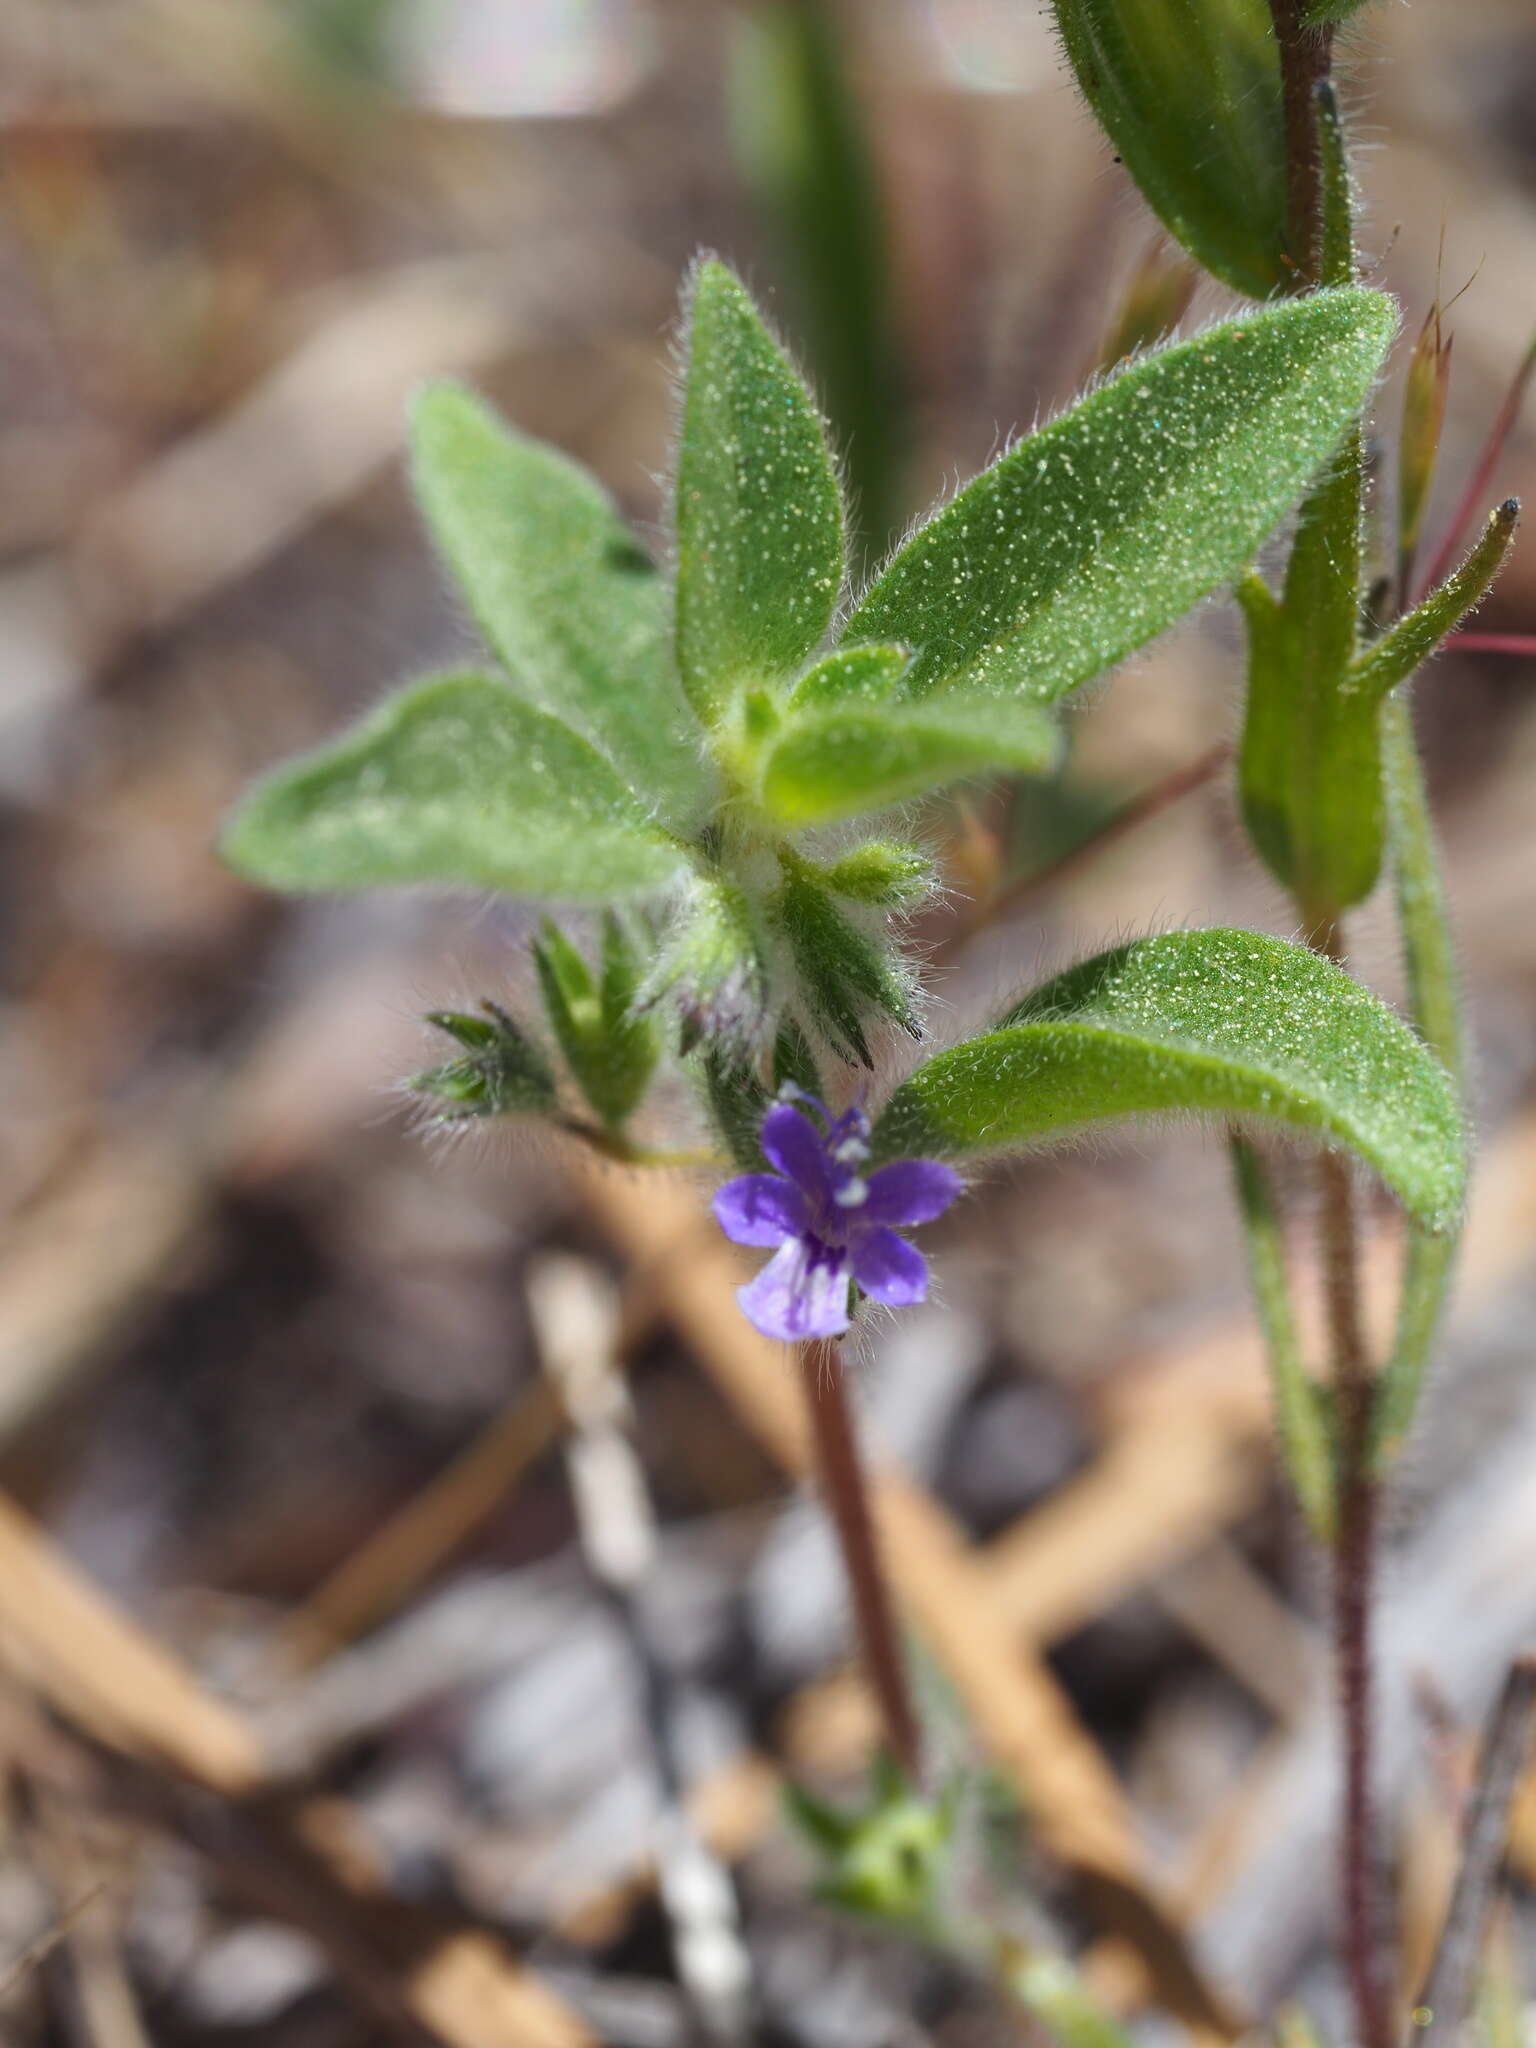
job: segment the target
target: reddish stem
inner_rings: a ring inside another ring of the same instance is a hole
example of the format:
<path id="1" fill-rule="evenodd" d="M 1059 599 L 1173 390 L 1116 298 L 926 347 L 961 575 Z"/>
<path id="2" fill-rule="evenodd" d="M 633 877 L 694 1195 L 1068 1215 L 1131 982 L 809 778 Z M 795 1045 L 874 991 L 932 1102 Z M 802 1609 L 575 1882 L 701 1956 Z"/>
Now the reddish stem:
<path id="1" fill-rule="evenodd" d="M 1296 275 L 1296 289 L 1305 290 L 1318 282 L 1321 272 L 1322 226 L 1322 150 L 1318 124 L 1318 90 L 1329 75 L 1333 35 L 1331 26 L 1309 26 L 1303 18 L 1301 0 L 1270 0 L 1281 68 L 1287 168 L 1287 247 Z"/>
<path id="2" fill-rule="evenodd" d="M 833 1517 L 851 1593 L 863 1663 L 881 1715 L 887 1748 L 914 1784 L 921 1780 L 921 1742 L 898 1624 L 877 1545 L 867 1479 L 861 1460 L 846 1391 L 840 1348 L 836 1341 L 823 1339 L 802 1343 L 799 1353 L 802 1377 L 824 1497 Z"/>
<path id="3" fill-rule="evenodd" d="M 1536 658 L 1536 635 L 1471 632 L 1458 632 L 1450 637 L 1446 644 L 1448 651 L 1467 653 L 1493 653 Z"/>
<path id="4" fill-rule="evenodd" d="M 993 925 L 1010 918 L 1026 904 L 1044 896 L 1130 834 L 1213 779 L 1229 764 L 1233 751 L 1230 743 L 1222 740 L 1126 802 L 1100 826 L 1045 866 L 1015 881 L 977 909 L 945 942 L 941 955 Z"/>
<path id="5" fill-rule="evenodd" d="M 1530 379 L 1536 371 L 1536 343 L 1532 344 L 1516 371 L 1480 453 L 1479 458 L 1443 536 L 1438 552 L 1420 581 L 1413 599 L 1416 604 L 1450 572 L 1462 537 L 1483 506 L 1494 471 L 1518 417 Z"/>
<path id="6" fill-rule="evenodd" d="M 1344 1952 L 1361 2048 L 1394 2048 L 1393 2002 L 1378 1891 L 1373 1783 L 1374 1693 L 1372 1632 L 1377 1550 L 1379 1494 L 1371 1459 L 1375 1380 L 1361 1313 L 1355 1190 L 1351 1165 L 1341 1154 L 1324 1151 L 1319 1164 L 1320 1224 L 1338 1425 L 1338 1507 L 1333 1569 L 1333 1624 L 1343 1752 L 1344 1790 L 1340 1852 Z M 1336 917 L 1320 921 L 1312 942 L 1338 965 L 1344 965 L 1344 936 Z"/>

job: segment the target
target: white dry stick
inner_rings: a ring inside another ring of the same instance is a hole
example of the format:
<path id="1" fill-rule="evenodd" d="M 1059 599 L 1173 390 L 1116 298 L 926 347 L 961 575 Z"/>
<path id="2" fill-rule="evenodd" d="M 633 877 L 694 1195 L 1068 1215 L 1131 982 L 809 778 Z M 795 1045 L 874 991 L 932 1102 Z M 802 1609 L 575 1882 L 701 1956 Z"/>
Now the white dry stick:
<path id="1" fill-rule="evenodd" d="M 627 1637 L 640 1673 L 659 1800 L 655 1836 L 658 1888 L 669 1921 L 678 1976 L 710 2041 L 739 2045 L 750 2039 L 751 1972 L 730 1875 L 706 1847 L 688 1815 L 678 1753 L 674 1682 L 653 1654 L 638 1599 L 658 1555 L 655 1517 L 644 1474 L 630 1437 L 631 1405 L 616 1359 L 622 1321 L 618 1295 L 598 1269 L 575 1257 L 552 1255 L 540 1259 L 528 1273 L 528 1298 L 541 1364 L 558 1390 L 570 1422 L 565 1457 L 582 1551 Z"/>

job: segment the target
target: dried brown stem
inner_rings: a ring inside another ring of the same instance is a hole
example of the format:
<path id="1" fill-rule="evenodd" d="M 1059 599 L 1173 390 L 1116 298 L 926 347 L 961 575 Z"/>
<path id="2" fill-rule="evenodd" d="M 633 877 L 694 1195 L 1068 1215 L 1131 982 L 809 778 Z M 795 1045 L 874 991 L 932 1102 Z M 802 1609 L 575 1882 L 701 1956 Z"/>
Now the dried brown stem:
<path id="1" fill-rule="evenodd" d="M 863 1665 L 881 1715 L 886 1746 L 914 1784 L 921 1779 L 921 1742 L 896 1615 L 877 1546 L 869 1496 L 846 1391 L 840 1347 L 835 1341 L 822 1339 L 801 1344 L 799 1353 L 803 1383 L 823 1492 L 834 1522 L 852 1597 Z"/>
<path id="2" fill-rule="evenodd" d="M 1531 1746 L 1532 1723 L 1536 1710 L 1536 1654 L 1526 1652 L 1512 1666 L 1488 1724 L 1467 1819 L 1461 1858 L 1441 1938 L 1421 2003 L 1427 2014 L 1420 2037 L 1426 2048 L 1453 2048 L 1470 2014 L 1493 1888 L 1507 1836 L 1511 1804 Z"/>
<path id="3" fill-rule="evenodd" d="M 1214 778 L 1229 762 L 1233 751 L 1229 742 L 1219 742 L 1127 802 L 1101 825 L 1046 866 L 1014 882 L 988 902 L 980 905 L 954 935 L 961 942 L 993 925 L 1007 920 L 1025 905 L 1045 895 L 1118 842 Z"/>
<path id="4" fill-rule="evenodd" d="M 1417 603 L 1443 580 L 1453 566 L 1461 538 L 1484 508 L 1495 468 L 1510 439 L 1532 377 L 1536 372 L 1536 343 L 1531 344 L 1522 360 L 1509 386 L 1471 474 L 1445 530 L 1437 553 L 1418 583 L 1412 600 Z"/>

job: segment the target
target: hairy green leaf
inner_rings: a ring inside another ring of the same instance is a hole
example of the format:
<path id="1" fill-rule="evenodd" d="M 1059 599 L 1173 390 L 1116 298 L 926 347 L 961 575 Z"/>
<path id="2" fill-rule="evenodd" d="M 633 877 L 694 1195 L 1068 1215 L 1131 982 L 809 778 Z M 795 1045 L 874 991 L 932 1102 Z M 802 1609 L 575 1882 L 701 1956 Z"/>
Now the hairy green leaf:
<path id="1" fill-rule="evenodd" d="M 1249 628 L 1248 696 L 1239 763 L 1239 785 L 1249 834 L 1272 871 L 1293 893 L 1309 918 L 1349 907 L 1369 895 L 1379 875 L 1385 838 L 1382 750 L 1382 698 L 1414 671 L 1485 595 L 1513 538 L 1519 507 L 1512 499 L 1494 514 L 1484 535 L 1456 573 L 1356 659 L 1360 566 L 1362 478 L 1357 436 L 1350 436 L 1350 455 L 1303 511 L 1282 597 L 1278 604 L 1255 576 L 1238 589 Z"/>
<path id="2" fill-rule="evenodd" d="M 222 854 L 239 873 L 287 891 L 356 890 L 397 884 L 444 883 L 569 901 L 656 892 L 686 870 L 686 851 L 656 824 L 597 752 L 561 722 L 525 703 L 502 681 L 463 672 L 420 682 L 397 694 L 339 740 L 276 771 L 254 786 L 237 809 L 222 839 Z"/>
<path id="3" fill-rule="evenodd" d="M 1060 733 L 1051 715 L 1036 704 L 950 691 L 929 704 L 898 703 L 818 709 L 789 719 L 777 733 L 761 769 L 761 800 L 768 813 L 782 824 L 804 826 L 828 823 L 895 804 L 966 777 L 1000 769 L 1041 775 L 1054 765 L 1060 754 Z"/>
<path id="4" fill-rule="evenodd" d="M 875 1146 L 882 1155 L 967 1156 L 1050 1139 L 1105 1120 L 1146 1113 L 1200 1112 L 1271 1119 L 1351 1148 L 1374 1167 L 1411 1215 L 1433 1228 L 1447 1228 L 1459 1213 L 1464 1189 L 1464 1130 L 1454 1088 L 1440 1063 L 1401 1020 L 1333 964 L 1308 950 L 1256 933 L 1212 929 L 1136 941 L 1081 964 L 1030 994 L 993 1031 L 930 1059 L 894 1093 L 876 1127 Z"/>
<path id="5" fill-rule="evenodd" d="M 617 1131 L 642 1100 L 661 1050 L 655 1021 L 635 1010 L 638 980 L 635 956 L 618 919 L 610 913 L 604 918 L 600 961 L 596 972 L 564 933 L 547 920 L 533 952 L 547 1017 L 576 1083 L 606 1128 Z"/>
<path id="6" fill-rule="evenodd" d="M 1302 0 L 1302 18 L 1310 26 L 1317 26 L 1340 23 L 1360 11 L 1369 0 Z"/>
<path id="7" fill-rule="evenodd" d="M 694 721 L 680 691 L 671 661 L 667 587 L 593 475 L 556 450 L 512 431 L 478 395 L 459 385 L 440 381 L 419 393 L 412 414 L 413 480 L 423 515 L 487 642 L 523 696 L 584 734 L 669 822 L 686 829 L 707 799 L 708 779 Z"/>
<path id="8" fill-rule="evenodd" d="M 772 918 L 789 946 L 803 1011 L 840 1058 L 867 1066 L 874 1064 L 865 1026 L 872 1013 L 882 1013 L 916 1036 L 907 985 L 894 960 L 878 938 L 870 936 L 844 914 L 831 897 L 821 876 L 786 848 L 780 852 L 783 880 L 771 903 Z"/>
<path id="9" fill-rule="evenodd" d="M 770 335 L 744 287 L 724 265 L 706 260 L 694 281 L 676 496 L 677 562 L 677 657 L 684 688 L 704 723 L 715 725 L 745 687 L 795 672 L 826 633 L 844 577 L 841 499 L 820 419 L 796 371 Z"/>
<path id="10" fill-rule="evenodd" d="M 1383 829 L 1377 707 L 1350 683 L 1362 605 L 1365 481 L 1362 432 L 1352 423 L 1337 457 L 1301 508 L 1278 602 L 1255 575 L 1238 591 L 1249 626 L 1250 662 L 1238 781 L 1246 825 L 1261 856 L 1296 898 L 1311 926 L 1368 896 L 1381 868 Z M 1346 285 L 1354 273 L 1352 192 L 1340 113 L 1331 87 L 1317 94 L 1322 200 L 1320 267 L 1325 283 Z"/>
<path id="11" fill-rule="evenodd" d="M 1248 315 L 1140 360 L 998 460 L 901 549 L 851 615 L 843 640 L 902 642 L 919 650 L 894 695 L 916 699 L 953 686 L 1010 690 L 1049 702 L 1121 660 L 1238 572 L 1334 451 L 1364 401 L 1396 326 L 1395 306 L 1380 293 L 1351 288 L 1314 294 Z"/>
<path id="12" fill-rule="evenodd" d="M 1356 663 L 1352 681 L 1375 702 L 1414 672 L 1485 597 L 1513 541 L 1520 514 L 1520 501 L 1510 497 L 1491 516 L 1482 536 L 1460 565 L 1442 584 L 1380 637 Z"/>
<path id="13" fill-rule="evenodd" d="M 903 647 L 869 644 L 842 648 L 830 654 L 810 668 L 796 684 L 787 701 L 793 710 L 851 703 L 871 704 L 885 701 L 911 661 L 911 651 Z"/>
<path id="14" fill-rule="evenodd" d="M 1261 299 L 1293 286 L 1285 261 L 1286 147 L 1280 64 L 1267 0 L 1053 0 L 1058 29 L 1080 89 L 1142 192 L 1168 229 L 1207 269 L 1240 292 Z"/>
<path id="15" fill-rule="evenodd" d="M 1239 790 L 1248 833 L 1272 872 L 1296 897 L 1309 920 L 1344 909 L 1368 896 L 1379 874 L 1383 837 L 1377 702 L 1351 682 L 1360 601 L 1363 483 L 1359 430 L 1353 430 L 1333 471 L 1302 508 L 1281 599 L 1276 601 L 1256 575 L 1245 578 L 1238 591 L 1248 628 L 1249 654 L 1245 716 L 1239 755 Z"/>

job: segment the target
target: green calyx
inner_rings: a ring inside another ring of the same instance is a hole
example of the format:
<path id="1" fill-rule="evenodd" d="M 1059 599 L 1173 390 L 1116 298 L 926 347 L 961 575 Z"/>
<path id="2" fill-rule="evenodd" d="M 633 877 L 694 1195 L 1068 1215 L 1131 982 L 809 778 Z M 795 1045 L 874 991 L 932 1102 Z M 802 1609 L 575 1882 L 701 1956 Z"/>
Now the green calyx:
<path id="1" fill-rule="evenodd" d="M 433 1121 L 446 1124 L 513 1115 L 551 1114 L 557 1106 L 556 1081 L 548 1059 L 533 1038 L 503 1008 L 488 1000 L 481 1004 L 481 1013 L 430 1012 L 424 1020 L 462 1048 L 457 1056 L 413 1076 L 409 1087 L 429 1108 Z"/>

